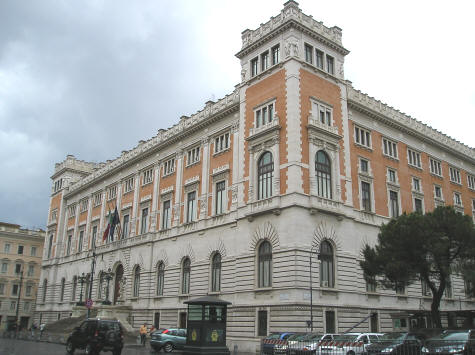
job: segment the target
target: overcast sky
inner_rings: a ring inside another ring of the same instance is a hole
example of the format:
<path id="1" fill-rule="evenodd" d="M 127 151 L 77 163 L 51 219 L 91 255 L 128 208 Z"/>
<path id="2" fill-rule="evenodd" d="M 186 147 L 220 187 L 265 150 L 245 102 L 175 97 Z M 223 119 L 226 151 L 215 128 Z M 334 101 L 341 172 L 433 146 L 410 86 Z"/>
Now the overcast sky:
<path id="1" fill-rule="evenodd" d="M 284 0 L 174 0 L 31 1 L 0 0 L 0 221 L 20 224 L 25 227 L 45 227 L 54 165 L 69 153 L 80 159 L 97 162 L 116 158 L 123 150 L 133 148 L 139 140 L 153 137 L 159 128 L 166 128 L 177 122 L 180 116 L 194 113 L 202 108 L 207 100 L 220 98 L 231 92 L 240 80 L 240 61 L 233 55 L 241 49 L 241 33 L 245 28 L 254 29 L 281 11 Z M 299 0 L 300 9 L 329 27 L 336 25 L 343 29 L 343 45 L 352 52 L 346 57 L 345 74 L 355 87 L 474 148 L 475 108 L 475 38 L 472 1 L 431 1 Z"/>

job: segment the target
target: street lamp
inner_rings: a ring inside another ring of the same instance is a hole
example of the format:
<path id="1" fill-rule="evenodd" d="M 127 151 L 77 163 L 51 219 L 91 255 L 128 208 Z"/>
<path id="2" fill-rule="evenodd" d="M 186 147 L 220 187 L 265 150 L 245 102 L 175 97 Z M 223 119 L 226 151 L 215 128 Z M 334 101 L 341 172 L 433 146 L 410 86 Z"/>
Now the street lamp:
<path id="1" fill-rule="evenodd" d="M 317 248 L 317 245 L 313 245 L 311 248 L 310 253 L 309 271 L 310 277 L 310 283 L 309 287 L 310 295 L 310 321 L 306 323 L 310 324 L 310 329 L 312 333 L 313 331 L 313 291 L 312 272 L 312 256 L 313 252 L 315 252 Z M 320 259 L 320 255 L 318 253 L 316 258 Z"/>
<path id="2" fill-rule="evenodd" d="M 107 282 L 106 295 L 106 300 L 101 303 L 105 305 L 110 305 L 111 303 L 111 301 L 109 301 L 109 288 L 110 282 L 114 276 L 114 274 L 109 267 L 108 271 L 103 273 L 103 276 L 104 278 Z"/>
<path id="3" fill-rule="evenodd" d="M 20 282 L 18 292 L 18 296 L 16 306 L 15 324 L 16 330 L 15 328 L 16 334 L 17 338 L 20 324 L 19 326 L 18 316 L 19 318 L 19 309 L 21 294 L 22 285 L 23 281 L 23 268 L 21 268 L 20 273 Z"/>
<path id="4" fill-rule="evenodd" d="M 89 318 L 90 317 L 92 302 L 92 292 L 94 277 L 96 253 L 95 252 L 95 240 L 93 239 L 92 259 L 91 270 L 91 278 L 89 286 L 89 290 L 86 290 L 86 296 L 88 293 L 88 299 L 91 300 L 90 302 L 90 306 L 88 306 L 87 311 L 87 318 Z"/>
<path id="5" fill-rule="evenodd" d="M 83 285 L 87 278 L 87 276 L 82 273 L 82 275 L 78 277 L 78 280 L 81 286 L 80 293 L 80 299 L 77 303 L 76 305 L 80 306 L 84 305 L 83 298 Z"/>

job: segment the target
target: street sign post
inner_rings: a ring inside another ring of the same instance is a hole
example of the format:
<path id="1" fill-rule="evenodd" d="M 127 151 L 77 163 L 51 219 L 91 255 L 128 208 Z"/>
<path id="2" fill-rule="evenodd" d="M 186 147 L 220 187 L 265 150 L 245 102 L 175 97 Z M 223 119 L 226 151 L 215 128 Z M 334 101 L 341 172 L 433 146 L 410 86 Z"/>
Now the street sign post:
<path id="1" fill-rule="evenodd" d="M 91 308 L 93 304 L 93 300 L 89 298 L 88 298 L 85 303 L 85 306 L 89 309 Z"/>

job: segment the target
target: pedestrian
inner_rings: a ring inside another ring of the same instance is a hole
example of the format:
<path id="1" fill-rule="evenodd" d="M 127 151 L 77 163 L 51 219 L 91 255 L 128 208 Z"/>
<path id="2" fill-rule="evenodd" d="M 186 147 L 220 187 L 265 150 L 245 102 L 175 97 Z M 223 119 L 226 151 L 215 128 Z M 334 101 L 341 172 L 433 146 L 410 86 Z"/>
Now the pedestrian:
<path id="1" fill-rule="evenodd" d="M 41 339 L 45 328 L 45 324 L 43 322 L 40 326 L 40 339 Z"/>
<path id="2" fill-rule="evenodd" d="M 147 328 L 146 323 L 144 323 L 140 328 L 140 332 L 141 342 L 142 346 L 145 346 L 146 340 L 146 336 L 148 331 Z"/>

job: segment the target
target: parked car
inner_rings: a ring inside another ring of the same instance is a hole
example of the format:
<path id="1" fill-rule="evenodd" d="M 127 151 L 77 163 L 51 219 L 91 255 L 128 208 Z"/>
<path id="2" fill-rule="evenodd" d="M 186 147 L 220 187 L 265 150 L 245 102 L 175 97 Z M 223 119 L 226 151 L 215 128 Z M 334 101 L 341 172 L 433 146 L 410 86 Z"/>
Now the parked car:
<path id="1" fill-rule="evenodd" d="M 288 338 L 295 333 L 289 332 L 277 332 L 271 334 L 262 340 L 262 353 L 265 354 L 274 354 L 274 347 L 277 345 L 281 345 L 286 344 Z"/>
<path id="2" fill-rule="evenodd" d="M 88 319 L 82 322 L 80 326 L 76 327 L 66 340 L 66 350 L 68 354 L 74 354 L 75 349 L 84 349 L 86 354 L 90 355 L 94 355 L 98 354 L 102 351 L 111 351 L 113 355 L 120 355 L 123 347 L 123 336 L 124 332 L 119 320 L 100 319 Z"/>
<path id="3" fill-rule="evenodd" d="M 334 341 L 322 342 L 316 351 L 320 355 L 351 355 L 362 354 L 367 346 L 373 342 L 377 342 L 379 338 L 383 334 L 379 333 L 344 333 L 346 334 L 335 336 L 333 340 Z"/>
<path id="4" fill-rule="evenodd" d="M 186 343 L 186 329 L 168 328 L 168 329 L 156 331 L 152 333 L 151 337 L 150 344 L 153 349 L 158 352 L 162 349 L 166 352 L 170 352 L 176 349 L 183 349 Z"/>
<path id="5" fill-rule="evenodd" d="M 427 340 L 422 348 L 422 355 L 453 355 L 457 354 L 468 355 L 475 355 L 475 329 L 471 329 L 469 330 L 448 330 L 444 331 L 439 335 L 431 338 Z"/>
<path id="6" fill-rule="evenodd" d="M 367 346 L 365 350 L 365 355 L 384 355 L 388 354 L 395 355 L 420 355 L 425 337 L 421 334 L 406 332 L 388 332 L 390 333 L 385 333 L 380 337 L 378 341 Z"/>
<path id="7" fill-rule="evenodd" d="M 301 355 L 316 354 L 317 349 L 320 344 L 325 341 L 329 341 L 333 340 L 333 339 L 336 334 L 323 334 L 309 333 L 308 335 L 299 341 L 293 342 L 291 345 L 289 340 L 289 348 L 288 355 Z"/>
<path id="8" fill-rule="evenodd" d="M 308 333 L 296 333 L 291 335 L 283 342 L 275 344 L 273 354 L 287 354 L 289 348 L 291 344 L 295 344 L 303 339 L 308 336 Z"/>

